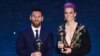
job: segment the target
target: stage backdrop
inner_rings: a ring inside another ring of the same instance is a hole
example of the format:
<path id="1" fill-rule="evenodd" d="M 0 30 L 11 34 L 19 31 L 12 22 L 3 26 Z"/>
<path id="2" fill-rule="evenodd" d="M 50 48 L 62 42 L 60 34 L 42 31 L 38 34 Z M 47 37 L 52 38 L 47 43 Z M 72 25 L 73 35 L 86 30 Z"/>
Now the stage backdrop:
<path id="1" fill-rule="evenodd" d="M 99 45 L 100 41 L 100 1 L 98 0 L 0 0 L 0 56 L 17 56 L 15 48 L 16 43 L 16 39 L 18 35 L 18 34 L 20 31 L 21 30 L 25 27 L 25 25 L 29 24 L 29 16 L 31 12 L 31 9 L 35 7 L 39 7 L 43 9 L 44 19 L 44 24 L 51 29 L 54 35 L 54 42 L 56 42 L 56 37 L 57 39 L 56 35 L 57 31 L 58 24 L 59 26 L 62 22 L 63 23 L 64 18 L 63 15 L 63 4 L 68 1 L 74 2 L 77 6 L 77 17 L 76 17 L 78 22 L 80 22 L 86 25 L 89 31 L 91 39 L 92 47 L 91 52 L 87 55 L 90 56 L 100 56 L 100 43 Z M 53 56 L 57 56 L 57 54 L 54 50 L 53 55 Z"/>

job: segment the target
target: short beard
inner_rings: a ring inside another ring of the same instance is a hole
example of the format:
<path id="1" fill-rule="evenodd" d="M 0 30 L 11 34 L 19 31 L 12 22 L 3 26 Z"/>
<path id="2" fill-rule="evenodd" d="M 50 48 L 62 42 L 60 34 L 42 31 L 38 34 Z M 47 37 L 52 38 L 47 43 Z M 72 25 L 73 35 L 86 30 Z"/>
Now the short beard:
<path id="1" fill-rule="evenodd" d="M 37 28 L 42 24 L 40 23 L 38 24 L 32 23 L 33 26 Z"/>

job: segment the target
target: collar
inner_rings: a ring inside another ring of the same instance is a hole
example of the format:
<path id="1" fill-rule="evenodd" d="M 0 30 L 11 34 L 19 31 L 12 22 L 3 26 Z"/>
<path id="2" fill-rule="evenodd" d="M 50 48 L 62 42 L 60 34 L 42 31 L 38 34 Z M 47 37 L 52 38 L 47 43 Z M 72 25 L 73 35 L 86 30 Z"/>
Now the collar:
<path id="1" fill-rule="evenodd" d="M 40 32 L 41 26 L 41 25 L 37 28 L 32 25 L 31 24 L 32 30 L 36 31 L 34 30 L 39 30 Z"/>

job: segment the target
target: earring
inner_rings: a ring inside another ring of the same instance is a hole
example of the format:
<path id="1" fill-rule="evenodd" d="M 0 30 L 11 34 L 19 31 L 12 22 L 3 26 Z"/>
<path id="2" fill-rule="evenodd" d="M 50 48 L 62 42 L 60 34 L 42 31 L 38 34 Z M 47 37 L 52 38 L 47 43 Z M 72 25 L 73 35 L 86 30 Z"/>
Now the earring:
<path id="1" fill-rule="evenodd" d="M 63 20 L 66 21 L 66 19 Z"/>

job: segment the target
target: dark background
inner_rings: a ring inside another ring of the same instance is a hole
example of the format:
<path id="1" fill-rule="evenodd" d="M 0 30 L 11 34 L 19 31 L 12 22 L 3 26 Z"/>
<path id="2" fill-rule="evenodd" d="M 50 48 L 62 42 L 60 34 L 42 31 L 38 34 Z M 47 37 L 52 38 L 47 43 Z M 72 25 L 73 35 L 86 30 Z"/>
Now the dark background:
<path id="1" fill-rule="evenodd" d="M 64 19 L 63 14 L 63 4 L 68 1 L 73 2 L 76 4 L 77 8 L 77 21 L 82 23 L 86 25 L 90 34 L 91 38 L 92 47 L 91 52 L 87 55 L 90 56 L 100 56 L 100 32 L 99 34 L 100 30 L 100 1 L 98 0 L 0 0 L 0 56 L 17 56 L 15 49 L 16 39 L 18 35 L 18 33 L 25 25 L 29 24 L 29 16 L 32 8 L 35 7 L 39 7 L 43 9 L 45 20 L 44 19 L 44 24 L 52 30 L 54 34 L 54 40 L 56 40 L 56 32 L 58 25 L 62 23 Z M 55 56 L 57 56 L 55 52 L 52 54 Z"/>

